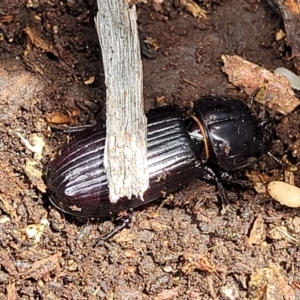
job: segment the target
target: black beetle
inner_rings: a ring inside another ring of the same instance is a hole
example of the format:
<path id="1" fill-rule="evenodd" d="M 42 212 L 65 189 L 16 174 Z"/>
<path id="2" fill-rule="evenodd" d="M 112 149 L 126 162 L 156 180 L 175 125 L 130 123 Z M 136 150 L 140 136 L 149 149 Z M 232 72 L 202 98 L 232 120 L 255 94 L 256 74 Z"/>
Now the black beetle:
<path id="1" fill-rule="evenodd" d="M 120 199 L 115 205 L 108 200 L 108 185 L 103 163 L 104 147 L 106 134 L 104 126 L 100 124 L 77 134 L 72 141 L 61 150 L 53 161 L 49 163 L 46 175 L 46 180 L 50 201 L 60 210 L 69 214 L 81 217 L 92 217 L 96 218 L 115 215 L 121 211 L 136 207 L 163 197 L 187 185 L 196 178 L 212 179 L 216 181 L 221 198 L 226 199 L 226 194 L 220 181 L 228 180 L 227 171 L 234 171 L 251 165 L 258 161 L 266 149 L 266 144 L 261 123 L 247 105 L 240 100 L 232 98 L 207 96 L 201 98 L 194 103 L 190 116 L 186 119 L 178 106 L 168 106 L 152 109 L 147 113 L 148 125 L 147 145 L 148 149 L 148 163 L 150 188 L 145 193 L 143 201 L 139 198 L 127 199 Z"/>

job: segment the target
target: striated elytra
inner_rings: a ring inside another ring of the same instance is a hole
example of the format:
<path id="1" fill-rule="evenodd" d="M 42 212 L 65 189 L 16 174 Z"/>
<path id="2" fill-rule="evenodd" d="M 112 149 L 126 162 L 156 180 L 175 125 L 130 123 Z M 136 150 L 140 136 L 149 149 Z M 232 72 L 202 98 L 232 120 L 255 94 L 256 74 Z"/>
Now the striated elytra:
<path id="1" fill-rule="evenodd" d="M 211 179 L 216 181 L 221 197 L 225 199 L 226 195 L 220 181 L 230 177 L 226 173 L 250 166 L 256 162 L 266 150 L 266 144 L 260 122 L 247 105 L 237 99 L 231 98 L 207 96 L 201 98 L 195 102 L 191 113 L 186 119 L 178 106 L 168 106 L 152 109 L 147 114 L 148 124 L 147 147 L 148 166 L 150 187 L 146 192 L 143 200 L 136 198 L 129 199 L 123 198 L 116 203 L 110 203 L 108 196 L 108 185 L 103 163 L 104 148 L 106 133 L 102 123 L 75 135 L 73 139 L 59 151 L 54 160 L 49 163 L 46 174 L 46 181 L 49 197 L 53 205 L 63 212 L 80 217 L 91 217 L 96 218 L 114 215 L 121 211 L 136 207 L 163 197 L 182 188 L 197 178 Z"/>

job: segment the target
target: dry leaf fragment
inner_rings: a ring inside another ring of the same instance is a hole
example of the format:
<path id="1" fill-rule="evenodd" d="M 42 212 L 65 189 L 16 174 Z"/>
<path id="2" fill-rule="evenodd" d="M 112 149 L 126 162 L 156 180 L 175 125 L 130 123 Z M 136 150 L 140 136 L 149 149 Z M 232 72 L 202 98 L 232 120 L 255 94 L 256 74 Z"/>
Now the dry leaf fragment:
<path id="1" fill-rule="evenodd" d="M 174 288 L 169 290 L 164 290 L 155 297 L 154 300 L 167 300 L 172 299 L 177 296 L 179 292 L 182 288 L 183 287 L 178 286 Z"/>
<path id="2" fill-rule="evenodd" d="M 269 266 L 272 270 L 278 284 L 279 288 L 283 295 L 283 298 L 286 300 L 294 300 L 295 298 L 294 292 L 292 288 L 289 286 L 287 282 L 288 280 L 287 278 L 281 275 L 280 270 L 280 266 L 277 265 L 272 263 L 273 262 L 269 262 Z"/>
<path id="3" fill-rule="evenodd" d="M 201 254 L 195 254 L 187 252 L 183 252 L 183 258 L 185 262 L 182 268 L 181 268 L 183 272 L 187 274 L 190 273 L 196 269 L 203 271 L 212 272 L 216 272 L 217 270 L 215 266 L 208 260 L 208 258 Z"/>
<path id="4" fill-rule="evenodd" d="M 200 7 L 199 5 L 192 0 L 180 0 L 180 5 L 184 6 L 187 11 L 195 17 L 202 18 L 206 18 L 206 11 L 201 8 Z"/>
<path id="5" fill-rule="evenodd" d="M 228 74 L 229 80 L 231 82 L 235 85 L 243 89 L 248 95 L 252 94 L 254 90 L 264 84 L 266 89 L 265 94 L 262 100 L 256 99 L 267 105 L 269 109 L 279 112 L 283 114 L 287 114 L 294 110 L 299 105 L 299 101 L 295 95 L 293 90 L 288 80 L 282 76 L 277 76 L 267 70 L 236 55 L 232 56 L 226 55 L 222 55 L 222 59 L 224 63 L 223 71 Z"/>
<path id="6" fill-rule="evenodd" d="M 263 300 L 261 299 L 270 300 L 284 299 L 287 300 L 294 300 L 295 296 L 293 291 L 291 287 L 287 283 L 287 279 L 281 275 L 279 271 L 280 267 L 274 264 L 270 263 L 268 267 L 259 269 L 255 269 L 251 276 L 249 284 L 250 295 L 249 299 L 254 300 Z"/>
<path id="7" fill-rule="evenodd" d="M 265 237 L 265 230 L 264 221 L 262 215 L 260 215 L 262 214 L 258 215 L 253 224 L 253 226 L 250 232 L 250 235 L 248 239 L 248 242 L 251 246 L 252 244 L 256 244 L 258 245 L 262 243 Z"/>
<path id="8" fill-rule="evenodd" d="M 35 32 L 32 28 L 28 27 L 27 26 L 24 30 L 29 39 L 32 44 L 46 52 L 51 53 L 55 56 L 58 57 L 58 53 L 54 50 L 52 45 L 50 45 L 39 36 L 37 32 Z M 26 53 L 25 54 L 26 56 Z"/>
<path id="9" fill-rule="evenodd" d="M 63 253 L 59 252 L 55 254 L 47 257 L 38 261 L 34 262 L 29 270 L 19 274 L 25 279 L 29 278 L 33 278 L 37 280 L 47 275 L 53 270 L 57 267 L 59 266 L 59 260 Z"/>
<path id="10" fill-rule="evenodd" d="M 67 115 L 59 112 L 54 112 L 52 113 L 47 115 L 46 118 L 46 122 L 50 124 L 69 124 L 71 122 L 71 118 Z"/>

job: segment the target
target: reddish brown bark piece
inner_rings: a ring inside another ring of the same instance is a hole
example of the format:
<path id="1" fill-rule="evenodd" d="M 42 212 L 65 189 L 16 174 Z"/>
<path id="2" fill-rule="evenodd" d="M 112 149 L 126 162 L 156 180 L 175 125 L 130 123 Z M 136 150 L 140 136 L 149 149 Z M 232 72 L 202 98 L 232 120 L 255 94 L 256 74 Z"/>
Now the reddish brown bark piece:
<path id="1" fill-rule="evenodd" d="M 223 71 L 228 74 L 229 80 L 231 82 L 236 86 L 241 88 L 250 96 L 256 88 L 264 86 L 265 90 L 262 98 L 258 97 L 255 99 L 265 105 L 270 109 L 281 113 L 285 115 L 291 112 L 299 105 L 299 101 L 295 95 L 286 77 L 275 75 L 271 72 L 255 64 L 241 58 L 241 57 L 234 55 L 235 56 L 222 55 L 222 59 L 224 63 Z"/>

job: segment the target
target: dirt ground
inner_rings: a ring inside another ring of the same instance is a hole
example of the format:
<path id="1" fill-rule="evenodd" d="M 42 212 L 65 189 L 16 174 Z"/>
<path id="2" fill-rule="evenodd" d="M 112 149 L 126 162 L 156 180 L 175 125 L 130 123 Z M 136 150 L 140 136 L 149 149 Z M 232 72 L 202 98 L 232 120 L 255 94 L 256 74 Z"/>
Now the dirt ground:
<path id="1" fill-rule="evenodd" d="M 44 167 L 58 148 L 69 136 L 49 131 L 46 120 L 55 117 L 66 120 L 71 125 L 92 123 L 102 117 L 105 94 L 100 49 L 93 19 L 97 10 L 94 0 L 35 1 L 13 0 L 2 0 L 0 4 L 0 182 L 0 299 L 230 299 L 300 299 L 300 260 L 299 247 L 300 218 L 297 209 L 285 208 L 264 194 L 259 194 L 252 190 L 227 187 L 229 198 L 235 210 L 222 216 L 214 184 L 199 180 L 174 195 L 174 199 L 161 207 L 159 202 L 142 207 L 134 212 L 131 228 L 125 229 L 103 245 L 93 248 L 95 240 L 113 228 L 115 224 L 110 220 L 80 220 L 60 213 L 50 204 L 39 177 Z M 138 21 L 141 39 L 153 38 L 159 47 L 153 59 L 143 58 L 145 108 L 174 103 L 185 106 L 202 95 L 233 95 L 245 100 L 246 95 L 229 83 L 227 75 L 222 72 L 221 54 L 237 54 L 271 71 L 282 66 L 294 71 L 285 39 L 276 42 L 275 35 L 283 26 L 282 20 L 265 1 L 206 0 L 199 5 L 207 10 L 207 19 L 192 17 L 176 0 L 164 0 L 162 5 L 154 5 L 152 0 L 138 6 Z M 298 153 L 300 118 L 298 108 L 289 115 L 277 117 L 276 131 L 271 152 L 278 157 L 291 152 Z M 267 181 L 284 179 L 284 169 L 265 156 L 253 170 Z M 42 138 L 46 144 L 42 155 L 34 154 L 22 142 L 18 133 L 27 139 Z M 295 172 L 295 184 L 300 186 L 300 173 Z"/>

